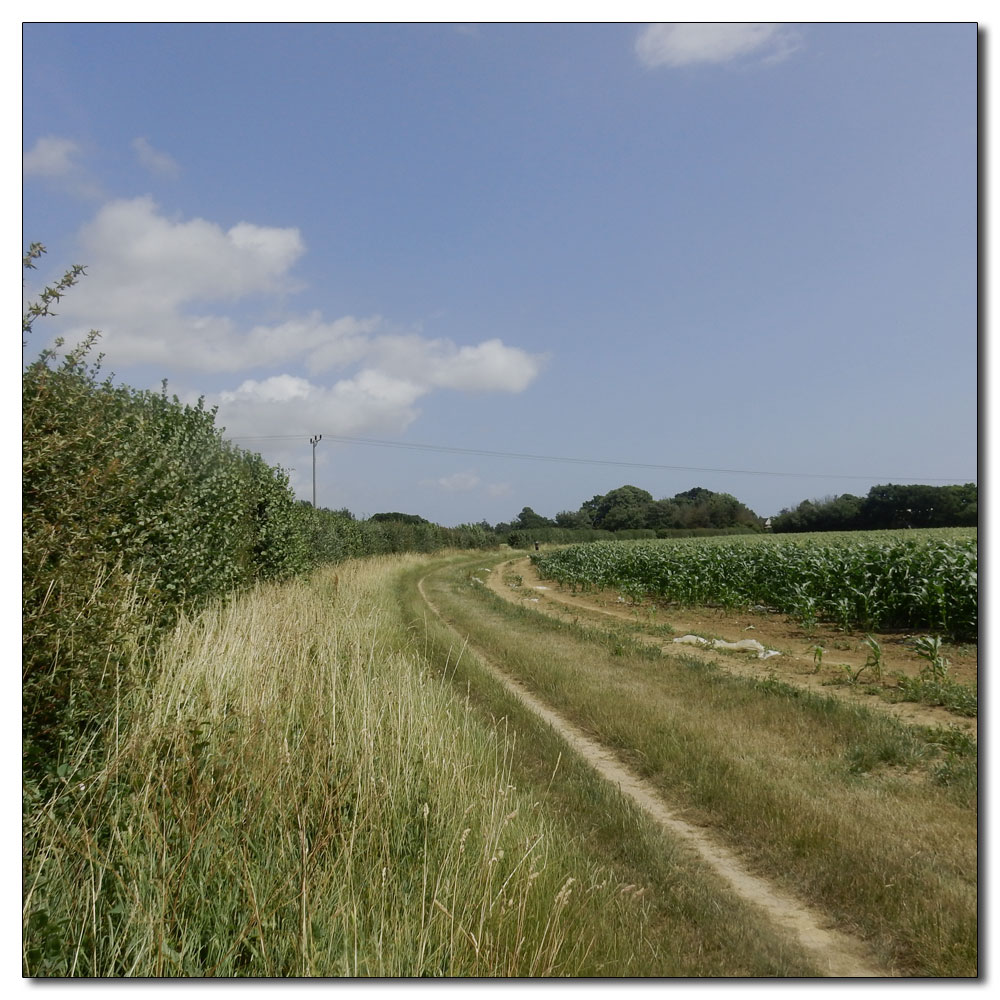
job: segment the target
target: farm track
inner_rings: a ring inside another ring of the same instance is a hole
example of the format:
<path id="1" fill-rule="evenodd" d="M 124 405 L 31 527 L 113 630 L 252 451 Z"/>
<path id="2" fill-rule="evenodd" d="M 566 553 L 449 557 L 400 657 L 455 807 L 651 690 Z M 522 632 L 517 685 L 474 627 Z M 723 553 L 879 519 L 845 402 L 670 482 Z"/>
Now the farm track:
<path id="1" fill-rule="evenodd" d="M 863 941 L 833 928 L 823 913 L 795 899 L 766 880 L 748 871 L 735 853 L 703 830 L 681 819 L 659 791 L 624 764 L 611 750 L 590 737 L 538 698 L 504 670 L 503 665 L 460 633 L 427 594 L 424 585 L 426 576 L 416 584 L 421 598 L 434 615 L 458 636 L 492 674 L 534 714 L 559 734 L 573 750 L 606 780 L 615 786 L 663 829 L 683 843 L 729 885 L 735 894 L 758 909 L 764 918 L 799 945 L 828 977 L 859 978 L 891 977 L 898 973 L 881 968 L 871 950 Z"/>
<path id="2" fill-rule="evenodd" d="M 631 636 L 635 641 L 669 652 L 712 662 L 730 673 L 756 678 L 777 672 L 781 681 L 812 692 L 889 714 L 907 724 L 929 726 L 956 726 L 977 739 L 978 720 L 955 715 L 944 708 L 907 702 L 889 702 L 865 693 L 863 684 L 855 686 L 829 683 L 830 673 L 814 674 L 810 656 L 785 652 L 779 657 L 762 661 L 687 645 L 674 645 L 671 640 L 636 632 Z M 634 614 L 623 605 L 602 603 L 596 595 L 568 592 L 539 577 L 529 558 L 520 558 L 497 565 L 484 582 L 491 591 L 512 604 L 524 606 L 527 601 L 538 612 L 561 621 L 586 620 L 598 627 L 609 623 L 635 624 Z M 678 635 L 699 630 L 722 631 L 726 629 L 726 612 L 716 612 L 718 619 L 691 624 L 691 613 L 678 610 L 671 618 Z M 831 650 L 829 660 L 853 660 L 855 668 L 865 661 L 863 656 Z M 751 635 L 769 645 L 765 631 L 734 631 L 725 637 L 732 640 Z M 514 589 L 503 582 L 504 571 L 515 573 L 523 580 L 523 586 Z M 773 642 L 779 646 L 788 644 L 786 635 Z M 802 636 L 799 643 L 805 647 L 806 639 Z M 917 673 L 911 664 L 907 672 Z M 961 679 L 975 683 L 974 677 Z"/>

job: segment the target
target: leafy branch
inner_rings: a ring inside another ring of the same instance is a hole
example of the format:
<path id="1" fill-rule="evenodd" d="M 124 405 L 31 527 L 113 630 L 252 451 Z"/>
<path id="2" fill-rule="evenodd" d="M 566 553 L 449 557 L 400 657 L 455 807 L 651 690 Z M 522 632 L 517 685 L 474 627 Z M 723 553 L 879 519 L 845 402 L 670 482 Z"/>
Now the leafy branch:
<path id="1" fill-rule="evenodd" d="M 77 283 L 78 279 L 86 273 L 83 265 L 74 265 L 53 285 L 46 286 L 40 294 L 38 300 L 31 303 L 22 317 L 22 334 L 31 332 L 33 321 L 42 316 L 55 316 L 50 306 L 59 300 L 66 291 Z M 24 270 L 36 268 L 35 261 L 48 251 L 41 243 L 32 243 L 22 257 Z"/>

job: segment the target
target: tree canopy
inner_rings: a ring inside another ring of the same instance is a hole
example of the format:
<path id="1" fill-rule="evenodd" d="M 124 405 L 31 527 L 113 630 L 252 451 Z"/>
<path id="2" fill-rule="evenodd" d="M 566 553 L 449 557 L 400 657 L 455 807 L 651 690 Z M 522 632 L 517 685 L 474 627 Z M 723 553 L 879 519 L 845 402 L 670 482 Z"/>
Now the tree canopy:
<path id="1" fill-rule="evenodd" d="M 885 484 L 872 487 L 865 498 L 847 494 L 815 500 L 804 500 L 794 509 L 785 509 L 773 520 L 772 527 L 775 532 L 790 532 L 974 526 L 978 523 L 978 487 L 972 483 L 962 485 L 942 486 Z"/>
<path id="2" fill-rule="evenodd" d="M 726 529 L 763 530 L 763 520 L 733 496 L 697 487 L 668 498 L 655 500 L 649 491 L 627 484 L 602 495 L 596 495 L 586 501 L 575 511 L 560 511 L 553 520 L 538 515 L 529 507 L 524 508 L 514 522 L 496 525 L 495 531 L 501 532 L 549 527 L 617 532 L 630 531 L 672 531 L 690 529 Z"/>

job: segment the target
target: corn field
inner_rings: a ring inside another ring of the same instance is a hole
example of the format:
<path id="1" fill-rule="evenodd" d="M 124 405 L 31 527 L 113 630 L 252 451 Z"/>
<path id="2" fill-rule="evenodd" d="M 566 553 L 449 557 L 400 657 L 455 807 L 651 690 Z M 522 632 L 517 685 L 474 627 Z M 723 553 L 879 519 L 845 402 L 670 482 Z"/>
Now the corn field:
<path id="1" fill-rule="evenodd" d="M 920 531 L 884 531 L 815 535 L 669 540 L 650 542 L 603 542 L 568 547 L 531 556 L 541 576 L 573 587 L 616 589 L 635 600 L 649 595 L 685 605 L 710 604 L 736 608 L 758 605 L 808 621 L 827 620 L 846 628 L 873 630 L 932 629 L 956 639 L 974 639 L 978 629 L 978 567 L 976 531 L 964 528 Z"/>

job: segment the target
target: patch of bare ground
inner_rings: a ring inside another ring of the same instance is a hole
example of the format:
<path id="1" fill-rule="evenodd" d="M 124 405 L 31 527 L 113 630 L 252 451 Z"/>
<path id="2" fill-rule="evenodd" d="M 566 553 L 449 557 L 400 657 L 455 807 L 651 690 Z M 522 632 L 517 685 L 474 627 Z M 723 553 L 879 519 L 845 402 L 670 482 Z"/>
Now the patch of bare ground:
<path id="1" fill-rule="evenodd" d="M 872 951 L 862 940 L 835 929 L 821 912 L 794 898 L 765 879 L 750 872 L 737 855 L 707 831 L 681 818 L 655 787 L 635 773 L 608 748 L 590 737 L 531 693 L 527 688 L 508 674 L 492 656 L 466 641 L 466 645 L 498 680 L 536 715 L 555 730 L 587 762 L 665 830 L 673 835 L 713 870 L 741 898 L 755 907 L 781 931 L 798 942 L 825 975 L 831 977 L 884 978 L 898 974 L 880 967 Z M 434 614 L 451 629 L 450 624 L 439 609 L 429 598 L 420 580 L 418 588 L 423 599 Z"/>
<path id="2" fill-rule="evenodd" d="M 739 611 L 707 607 L 683 607 L 650 601 L 635 605 L 615 590 L 574 591 L 539 577 L 529 558 L 518 558 L 498 565 L 485 581 L 491 590 L 512 603 L 528 603 L 540 612 L 559 619 L 598 627 L 613 622 L 635 626 L 634 639 L 670 652 L 711 660 L 733 674 L 758 678 L 772 676 L 789 684 L 888 713 L 911 725 L 956 726 L 977 738 L 977 720 L 959 716 L 943 707 L 888 701 L 866 690 L 872 675 L 862 671 L 856 684 L 840 684 L 846 677 L 845 664 L 854 672 L 865 665 L 868 652 L 862 641 L 866 633 L 846 632 L 822 623 L 807 630 L 784 615 L 759 611 Z M 875 633 L 883 654 L 883 683 L 891 684 L 894 672 L 916 677 L 925 663 L 906 643 L 907 633 Z M 705 649 L 686 644 L 675 644 L 672 639 L 689 634 L 732 642 L 748 638 L 756 639 L 767 649 L 781 652 L 762 661 L 753 654 Z M 944 651 L 950 663 L 949 677 L 974 689 L 977 683 L 978 654 L 975 645 L 949 646 Z M 813 653 L 817 644 L 823 647 L 822 666 L 817 670 Z"/>

